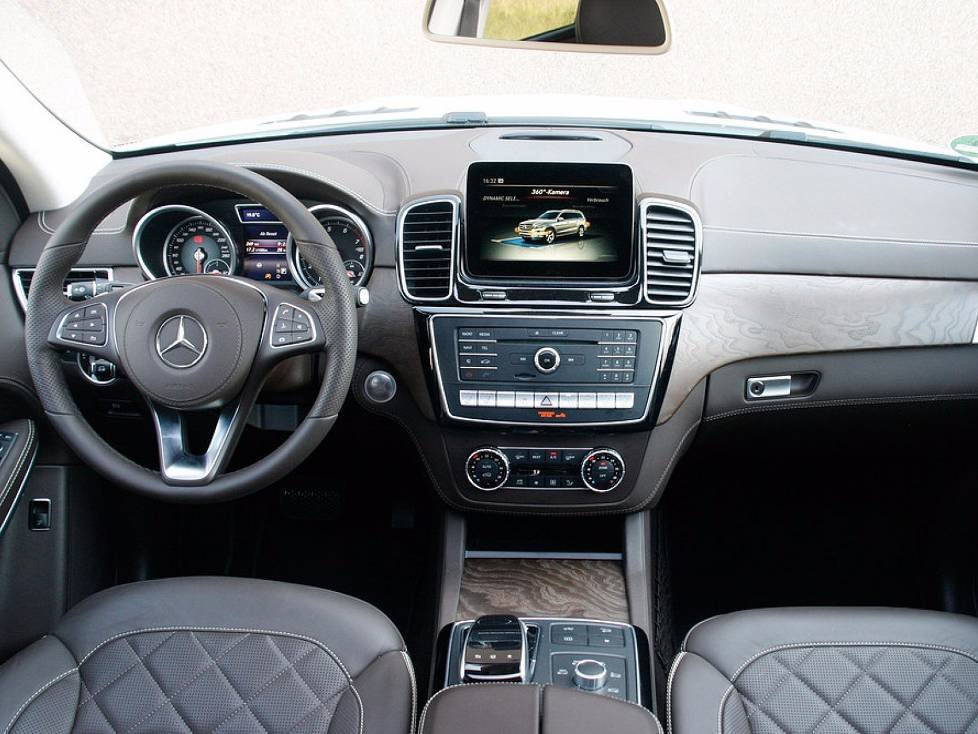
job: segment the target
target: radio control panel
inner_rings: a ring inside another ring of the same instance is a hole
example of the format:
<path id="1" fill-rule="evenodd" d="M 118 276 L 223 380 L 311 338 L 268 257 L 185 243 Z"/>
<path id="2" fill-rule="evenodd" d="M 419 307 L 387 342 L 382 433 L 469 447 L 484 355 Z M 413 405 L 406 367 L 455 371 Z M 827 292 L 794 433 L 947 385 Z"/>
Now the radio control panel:
<path id="1" fill-rule="evenodd" d="M 435 368 L 447 416 L 464 421 L 499 422 L 520 424 L 585 425 L 638 422 L 647 417 L 660 364 L 663 323 L 658 319 L 511 317 L 499 315 L 461 316 L 438 314 L 429 319 Z"/>

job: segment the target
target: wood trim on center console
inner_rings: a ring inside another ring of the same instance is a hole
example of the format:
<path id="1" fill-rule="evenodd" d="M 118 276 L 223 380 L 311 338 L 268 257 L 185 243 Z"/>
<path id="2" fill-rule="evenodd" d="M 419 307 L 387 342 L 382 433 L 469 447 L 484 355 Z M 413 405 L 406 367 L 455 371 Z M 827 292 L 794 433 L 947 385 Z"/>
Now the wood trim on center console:
<path id="1" fill-rule="evenodd" d="M 629 623 L 629 611 L 623 571 L 619 561 L 597 560 L 507 558 L 470 558 L 465 560 L 456 620 L 474 619 L 486 614 L 514 614 L 523 617 L 586 618 Z"/>

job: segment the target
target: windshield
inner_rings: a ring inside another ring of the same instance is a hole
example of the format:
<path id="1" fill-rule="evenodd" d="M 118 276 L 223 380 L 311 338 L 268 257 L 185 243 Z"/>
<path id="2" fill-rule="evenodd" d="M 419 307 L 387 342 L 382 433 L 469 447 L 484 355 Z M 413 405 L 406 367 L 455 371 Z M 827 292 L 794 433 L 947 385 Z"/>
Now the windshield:
<path id="1" fill-rule="evenodd" d="M 546 211 L 537 218 L 540 219 L 554 219 L 558 216 L 559 212 L 555 211 Z"/>
<path id="2" fill-rule="evenodd" d="M 978 2 L 950 0 L 940 3 L 845 3 L 827 0 L 786 4 L 781 0 L 666 0 L 673 36 L 672 48 L 659 57 L 452 45 L 433 41 L 422 33 L 423 0 L 293 0 L 287 3 L 245 0 L 231 4 L 170 0 L 149 3 L 126 0 L 0 0 L 0 60 L 37 98 L 78 133 L 106 149 L 135 149 L 183 142 L 289 134 L 381 123 L 386 126 L 511 121 L 587 124 L 589 120 L 632 125 L 648 129 L 721 130 L 731 134 L 759 135 L 773 129 L 786 140 L 851 141 L 855 146 L 917 150 L 952 157 L 951 140 L 978 132 L 978 103 L 972 73 L 978 64 Z M 489 24 L 498 38 L 507 36 L 507 7 L 533 5 L 542 31 L 569 22 L 568 0 L 491 0 Z"/>

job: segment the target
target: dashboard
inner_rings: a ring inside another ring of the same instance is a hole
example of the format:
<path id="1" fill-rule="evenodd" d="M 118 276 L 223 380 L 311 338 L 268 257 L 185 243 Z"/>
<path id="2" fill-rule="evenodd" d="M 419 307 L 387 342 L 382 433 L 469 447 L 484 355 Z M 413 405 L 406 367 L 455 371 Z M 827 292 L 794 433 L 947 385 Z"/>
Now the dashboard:
<path id="1" fill-rule="evenodd" d="M 217 199 L 193 205 L 185 203 L 169 203 L 153 207 L 142 216 L 133 230 L 132 248 L 143 274 L 148 279 L 191 274 L 236 275 L 259 281 L 306 290 L 323 287 L 320 276 L 298 251 L 287 228 L 266 208 L 245 200 Z M 363 286 L 369 278 L 374 259 L 373 242 L 369 228 L 356 213 L 335 204 L 316 203 L 308 207 L 338 247 L 352 285 Z"/>
<path id="2" fill-rule="evenodd" d="M 978 178 L 972 170 L 778 142 L 648 132 L 505 127 L 427 131 L 393 131 L 246 143 L 179 152 L 181 156 L 244 165 L 281 185 L 308 206 L 339 247 L 352 283 L 369 287 L 369 303 L 359 309 L 358 361 L 350 395 L 362 410 L 402 426 L 422 457 L 432 486 L 446 504 L 461 511 L 567 514 L 619 514 L 655 505 L 701 426 L 731 426 L 743 416 L 817 415 L 816 409 L 890 402 L 956 400 L 978 395 L 974 358 L 978 332 Z M 232 193 L 186 187 L 152 192 L 121 207 L 98 226 L 77 268 L 79 280 L 104 279 L 128 283 L 195 272 L 248 277 L 304 292 L 318 287 L 318 276 L 296 254 L 286 230 L 267 210 Z M 30 216 L 16 234 L 8 252 L 9 310 L 15 312 L 46 241 L 72 208 Z M 283 388 L 262 404 L 261 420 L 286 431 L 302 400 Z M 122 379 L 80 386 L 112 421 L 126 400 Z M 20 334 L 0 354 L 0 374 L 30 390 Z M 91 186 L 172 155 L 114 160 Z M 289 375 L 289 387 L 314 384 L 319 373 L 309 365 Z M 140 408 L 130 404 L 115 429 L 124 434 Z"/>

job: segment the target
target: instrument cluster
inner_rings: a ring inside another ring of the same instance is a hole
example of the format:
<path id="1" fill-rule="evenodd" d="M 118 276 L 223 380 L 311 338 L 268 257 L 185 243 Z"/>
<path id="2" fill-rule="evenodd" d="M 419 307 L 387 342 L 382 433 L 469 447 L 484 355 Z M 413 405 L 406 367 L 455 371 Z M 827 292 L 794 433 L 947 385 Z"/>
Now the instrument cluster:
<path id="1" fill-rule="evenodd" d="M 322 277 L 301 255 L 286 227 L 265 207 L 243 200 L 220 200 L 195 206 L 184 204 L 167 204 L 150 209 L 138 222 L 133 232 L 133 250 L 142 271 L 148 279 L 192 274 L 237 275 L 260 281 L 306 289 L 322 287 Z M 336 245 L 343 259 L 352 285 L 363 285 L 367 282 L 373 262 L 373 242 L 367 225 L 356 213 L 334 204 L 316 204 L 308 207 Z"/>

